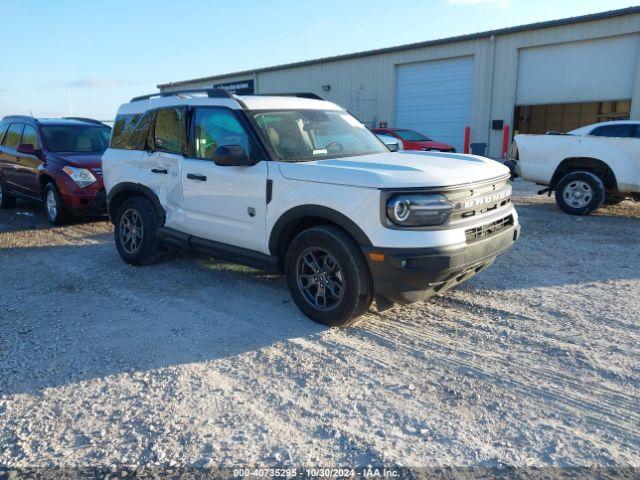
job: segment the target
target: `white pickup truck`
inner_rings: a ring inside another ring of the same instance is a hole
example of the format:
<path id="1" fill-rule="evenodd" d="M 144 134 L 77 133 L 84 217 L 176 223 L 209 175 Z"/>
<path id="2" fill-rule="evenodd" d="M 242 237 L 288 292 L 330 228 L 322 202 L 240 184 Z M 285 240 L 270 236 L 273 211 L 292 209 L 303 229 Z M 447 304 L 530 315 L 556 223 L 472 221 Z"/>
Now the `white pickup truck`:
<path id="1" fill-rule="evenodd" d="M 590 214 L 604 203 L 615 204 L 627 198 L 640 199 L 640 121 L 609 121 L 582 127 L 566 134 L 526 135 L 515 135 L 508 164 L 514 175 L 547 187 L 538 193 L 550 193 L 555 190 L 556 202 L 562 210 L 569 214 L 582 215 Z"/>

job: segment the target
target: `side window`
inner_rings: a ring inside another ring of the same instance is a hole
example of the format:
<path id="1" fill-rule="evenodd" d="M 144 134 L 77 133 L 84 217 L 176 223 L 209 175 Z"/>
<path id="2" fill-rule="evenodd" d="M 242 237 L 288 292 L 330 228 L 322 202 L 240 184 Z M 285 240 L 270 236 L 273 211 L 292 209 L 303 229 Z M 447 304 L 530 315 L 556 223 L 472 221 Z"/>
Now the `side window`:
<path id="1" fill-rule="evenodd" d="M 608 137 L 621 137 L 625 138 L 633 136 L 632 133 L 632 125 L 628 124 L 622 124 L 618 125 L 607 125 L 595 128 L 590 135 Z"/>
<path id="2" fill-rule="evenodd" d="M 3 124 L 0 124 L 0 146 L 3 142 L 4 135 L 8 128 L 9 124 L 7 123 Z"/>
<path id="3" fill-rule="evenodd" d="M 184 110 L 179 108 L 168 108 L 157 110 L 154 129 L 154 143 L 155 149 L 177 154 L 182 154 L 184 150 L 185 136 L 185 117 Z"/>
<path id="4" fill-rule="evenodd" d="M 134 150 L 144 150 L 146 146 L 146 141 L 150 125 L 151 113 L 139 114 L 118 115 L 115 121 L 110 144 L 111 148 Z"/>
<path id="5" fill-rule="evenodd" d="M 16 149 L 20 143 L 23 129 L 25 124 L 19 123 L 12 123 L 9 128 L 7 132 L 5 140 L 4 145 L 11 148 Z"/>
<path id="6" fill-rule="evenodd" d="M 38 134 L 35 128 L 30 125 L 26 125 L 22 134 L 22 138 L 21 143 L 24 144 L 29 144 L 33 145 L 36 150 L 40 150 L 40 143 Z"/>
<path id="7" fill-rule="evenodd" d="M 194 127 L 194 137 L 195 157 L 206 159 L 213 159 L 215 155 L 215 151 L 218 146 L 227 145 L 240 145 L 251 158 L 256 158 L 252 149 L 248 134 L 235 115 L 229 110 L 217 108 L 196 108 Z"/>

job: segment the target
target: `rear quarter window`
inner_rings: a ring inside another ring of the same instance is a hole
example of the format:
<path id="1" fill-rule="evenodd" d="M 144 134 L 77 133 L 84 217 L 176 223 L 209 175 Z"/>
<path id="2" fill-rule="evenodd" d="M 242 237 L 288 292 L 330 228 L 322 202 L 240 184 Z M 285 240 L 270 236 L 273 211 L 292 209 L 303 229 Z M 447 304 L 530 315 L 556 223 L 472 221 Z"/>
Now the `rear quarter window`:
<path id="1" fill-rule="evenodd" d="M 25 124 L 19 123 L 12 123 L 8 129 L 4 143 L 5 146 L 15 149 L 20 144 L 22 133 Z"/>
<path id="2" fill-rule="evenodd" d="M 7 123 L 3 124 L 0 124 L 0 145 L 2 144 L 6 130 L 8 129 L 9 124 Z"/>
<path id="3" fill-rule="evenodd" d="M 143 114 L 137 114 L 119 115 L 116 117 L 111 137 L 110 148 L 133 150 L 144 150 L 146 147 L 146 142 L 151 121 L 151 114 L 147 112 Z"/>

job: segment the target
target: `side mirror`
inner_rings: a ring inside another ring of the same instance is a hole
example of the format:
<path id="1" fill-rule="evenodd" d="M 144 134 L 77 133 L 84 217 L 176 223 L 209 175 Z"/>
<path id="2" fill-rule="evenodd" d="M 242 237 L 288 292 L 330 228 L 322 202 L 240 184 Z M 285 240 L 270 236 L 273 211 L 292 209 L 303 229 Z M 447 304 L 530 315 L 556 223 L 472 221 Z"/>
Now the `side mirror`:
<path id="1" fill-rule="evenodd" d="M 214 163 L 219 166 L 253 166 L 256 162 L 249 158 L 249 157 L 242 147 L 238 145 L 224 145 L 217 147 L 214 153 Z"/>
<path id="2" fill-rule="evenodd" d="M 17 148 L 17 152 L 19 153 L 36 156 L 39 155 L 40 151 L 36 149 L 35 148 L 33 144 L 19 144 Z"/>

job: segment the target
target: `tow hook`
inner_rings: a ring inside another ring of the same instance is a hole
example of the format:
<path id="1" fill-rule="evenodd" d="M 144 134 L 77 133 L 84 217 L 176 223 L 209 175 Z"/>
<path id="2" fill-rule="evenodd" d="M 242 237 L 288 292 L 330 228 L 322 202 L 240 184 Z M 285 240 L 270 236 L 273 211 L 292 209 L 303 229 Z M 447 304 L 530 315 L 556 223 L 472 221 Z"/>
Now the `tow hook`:
<path id="1" fill-rule="evenodd" d="M 550 197 L 553 191 L 553 189 L 552 187 L 548 187 L 543 189 L 542 189 L 537 192 L 538 195 L 542 195 L 546 193 L 548 197 Z"/>

